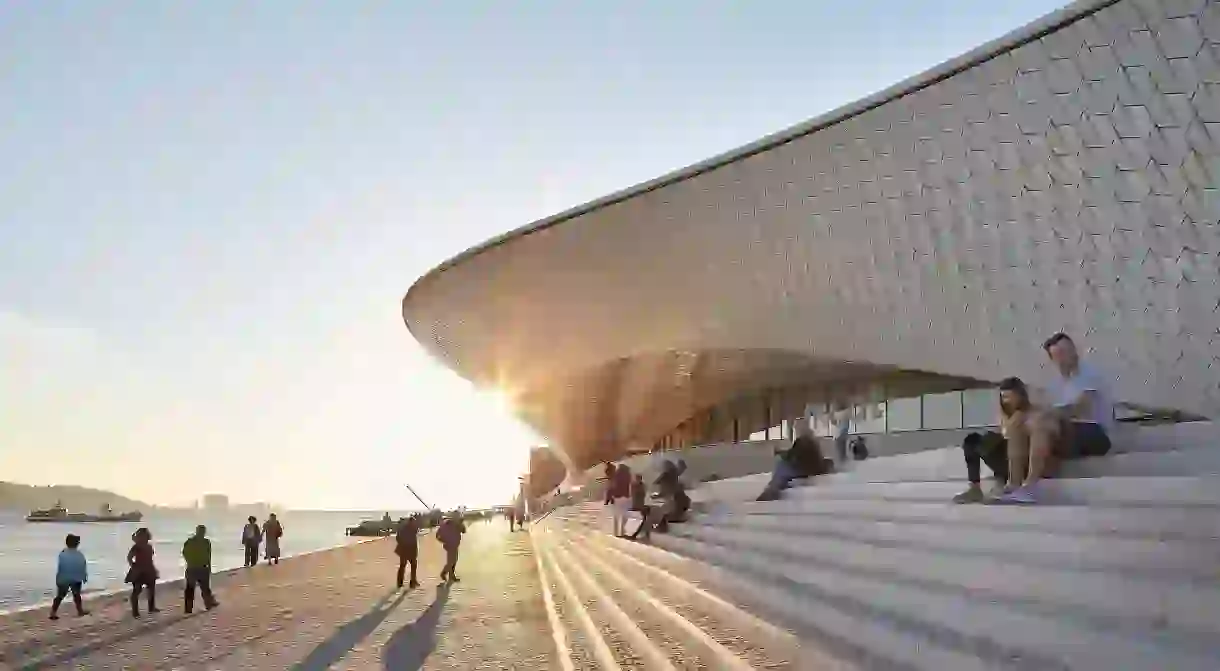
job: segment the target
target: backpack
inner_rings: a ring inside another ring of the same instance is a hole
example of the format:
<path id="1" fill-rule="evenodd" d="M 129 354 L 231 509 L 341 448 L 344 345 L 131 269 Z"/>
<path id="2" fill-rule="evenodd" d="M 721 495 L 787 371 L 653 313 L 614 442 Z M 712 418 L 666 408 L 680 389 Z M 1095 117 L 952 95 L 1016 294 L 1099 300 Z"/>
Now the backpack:
<path id="1" fill-rule="evenodd" d="M 869 456 L 869 452 L 866 444 L 863 438 L 857 437 L 851 442 L 850 449 L 853 460 L 860 461 L 866 460 Z"/>

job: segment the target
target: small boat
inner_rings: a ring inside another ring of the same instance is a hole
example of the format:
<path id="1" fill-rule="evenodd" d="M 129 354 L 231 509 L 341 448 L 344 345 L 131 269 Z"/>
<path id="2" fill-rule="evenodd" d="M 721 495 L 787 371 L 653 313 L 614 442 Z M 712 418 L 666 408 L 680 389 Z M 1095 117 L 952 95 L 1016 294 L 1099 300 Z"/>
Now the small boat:
<path id="1" fill-rule="evenodd" d="M 57 502 L 55 506 L 49 509 L 31 511 L 26 518 L 26 522 L 92 523 L 99 522 L 138 522 L 142 520 L 142 513 L 138 511 L 133 511 L 122 513 L 114 513 L 109 504 L 103 505 L 98 515 L 75 512 L 70 512 Z"/>
<path id="2" fill-rule="evenodd" d="M 348 527 L 345 532 L 347 536 L 368 537 L 382 537 L 391 535 L 397 531 L 398 523 L 392 520 L 388 513 L 380 520 L 366 520 L 362 521 L 357 525 L 352 527 Z"/>

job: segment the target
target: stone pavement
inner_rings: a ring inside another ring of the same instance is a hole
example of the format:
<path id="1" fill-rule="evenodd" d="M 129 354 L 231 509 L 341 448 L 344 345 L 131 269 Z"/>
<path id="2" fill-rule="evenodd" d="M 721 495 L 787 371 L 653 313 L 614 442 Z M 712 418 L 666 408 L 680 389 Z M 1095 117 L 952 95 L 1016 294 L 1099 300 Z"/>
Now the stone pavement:
<path id="1" fill-rule="evenodd" d="M 263 566 L 217 577 L 215 588 L 222 607 L 184 616 L 180 583 L 161 586 L 158 594 L 161 613 L 135 620 L 128 614 L 126 595 L 101 597 L 89 603 L 92 614 L 80 619 L 67 604 L 58 622 L 47 621 L 45 611 L 14 614 L 0 619 L 0 669 L 152 669 L 210 671 L 218 669 L 318 671 L 324 669 L 442 670 L 447 669 L 528 669 L 541 671 L 559 668 L 528 533 L 510 534 L 501 522 L 474 523 L 463 544 L 459 572 L 462 582 L 445 589 L 437 578 L 444 554 L 432 535 L 421 536 L 420 589 L 405 591 L 394 590 L 395 559 L 390 541 L 376 541 L 286 560 L 278 566 Z"/>

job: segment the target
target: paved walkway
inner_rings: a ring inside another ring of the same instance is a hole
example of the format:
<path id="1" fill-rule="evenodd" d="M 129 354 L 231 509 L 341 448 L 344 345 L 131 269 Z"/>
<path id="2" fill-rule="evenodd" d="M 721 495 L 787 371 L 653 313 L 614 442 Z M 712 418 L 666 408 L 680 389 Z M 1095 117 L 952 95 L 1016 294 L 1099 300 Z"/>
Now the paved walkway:
<path id="1" fill-rule="evenodd" d="M 528 669 L 541 671 L 556 668 L 554 647 L 528 533 L 509 534 L 502 523 L 474 523 L 463 544 L 459 583 L 444 589 L 437 577 L 444 553 L 431 536 L 420 537 L 422 587 L 405 592 L 394 589 L 395 559 L 390 541 L 377 541 L 288 560 L 275 567 L 262 566 L 217 578 L 216 590 L 222 606 L 215 611 L 183 615 L 180 584 L 162 585 L 158 595 L 161 613 L 133 621 L 124 595 L 97 599 L 90 604 L 92 615 L 79 619 L 67 603 L 58 622 L 49 622 L 43 610 L 0 618 L 0 669 L 179 669 L 184 671 L 368 669 L 417 670 Z"/>

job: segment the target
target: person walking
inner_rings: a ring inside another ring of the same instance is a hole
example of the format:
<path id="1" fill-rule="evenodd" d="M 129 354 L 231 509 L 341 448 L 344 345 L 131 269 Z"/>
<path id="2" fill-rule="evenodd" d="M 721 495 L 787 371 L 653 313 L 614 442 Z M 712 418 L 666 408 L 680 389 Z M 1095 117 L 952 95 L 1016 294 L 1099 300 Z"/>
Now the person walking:
<path id="1" fill-rule="evenodd" d="M 418 536 L 420 527 L 419 518 L 415 515 L 411 515 L 397 529 L 395 552 L 399 559 L 397 574 L 397 586 L 400 590 L 404 584 L 404 576 L 406 565 L 410 564 L 410 575 L 409 588 L 413 589 L 419 586 L 417 578 Z"/>
<path id="2" fill-rule="evenodd" d="M 244 567 L 255 567 L 259 562 L 259 548 L 262 542 L 263 535 L 255 516 L 249 516 L 247 523 L 243 528 L 242 537 L 242 544 L 244 548 Z"/>
<path id="3" fill-rule="evenodd" d="M 140 617 L 139 600 L 141 593 L 146 591 L 147 609 L 149 613 L 159 612 L 155 599 L 155 585 L 159 575 L 154 562 L 154 549 L 151 543 L 152 537 L 150 530 L 141 526 L 132 536 L 133 544 L 127 556 L 129 568 L 124 581 L 132 585 L 130 600 L 131 610 L 134 617 Z"/>
<path id="4" fill-rule="evenodd" d="M 455 512 L 454 514 L 443 519 L 438 527 L 436 535 L 437 539 L 442 545 L 446 553 L 446 562 L 441 573 L 441 579 L 453 582 L 461 582 L 456 575 L 456 564 L 458 560 L 460 543 L 466 528 Z"/>
<path id="5" fill-rule="evenodd" d="M 86 558 L 78 548 L 81 539 L 78 535 L 68 534 L 65 540 L 65 547 L 59 554 L 57 562 L 56 583 L 56 594 L 52 603 L 49 619 L 58 620 L 58 610 L 66 596 L 71 592 L 73 603 L 79 616 L 87 615 L 88 611 L 83 609 L 81 593 L 82 586 L 88 579 Z"/>
<path id="6" fill-rule="evenodd" d="M 280 540 L 283 534 L 283 529 L 275 513 L 271 513 L 268 519 L 263 526 L 263 538 L 265 542 L 265 551 L 268 564 L 278 564 L 281 555 Z"/>
<path id="7" fill-rule="evenodd" d="M 192 613 L 196 587 L 198 585 L 206 610 L 213 610 L 218 604 L 213 595 L 210 584 L 212 547 L 210 541 L 206 536 L 206 525 L 198 525 L 193 536 L 185 541 L 182 550 L 182 555 L 185 563 L 184 612 L 188 614 Z"/>

